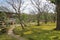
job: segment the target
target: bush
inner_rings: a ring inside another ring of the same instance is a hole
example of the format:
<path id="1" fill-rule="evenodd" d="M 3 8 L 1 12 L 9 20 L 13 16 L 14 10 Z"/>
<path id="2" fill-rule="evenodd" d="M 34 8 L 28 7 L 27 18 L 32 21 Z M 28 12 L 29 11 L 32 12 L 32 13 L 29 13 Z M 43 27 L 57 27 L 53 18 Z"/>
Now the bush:
<path id="1" fill-rule="evenodd" d="M 0 33 L 1 34 L 7 33 L 8 29 L 7 31 L 7 28 L 1 28 Z"/>

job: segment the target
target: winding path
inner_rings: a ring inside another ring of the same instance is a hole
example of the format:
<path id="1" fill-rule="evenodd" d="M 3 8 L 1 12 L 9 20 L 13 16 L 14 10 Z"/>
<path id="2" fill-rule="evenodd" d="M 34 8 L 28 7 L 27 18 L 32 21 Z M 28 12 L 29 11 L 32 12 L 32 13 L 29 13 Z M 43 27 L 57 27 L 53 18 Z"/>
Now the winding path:
<path id="1" fill-rule="evenodd" d="M 13 30 L 15 27 L 13 24 L 10 29 L 8 31 L 8 35 L 9 35 L 19 40 L 25 40 L 25 38 L 18 36 L 20 35 L 15 35 L 13 32 Z"/>

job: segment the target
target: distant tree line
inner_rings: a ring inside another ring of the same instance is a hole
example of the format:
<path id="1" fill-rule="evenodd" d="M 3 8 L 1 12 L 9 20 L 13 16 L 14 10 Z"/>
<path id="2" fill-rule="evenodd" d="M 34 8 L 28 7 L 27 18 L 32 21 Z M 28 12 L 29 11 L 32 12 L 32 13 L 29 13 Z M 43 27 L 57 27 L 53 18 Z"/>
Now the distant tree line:
<path id="1" fill-rule="evenodd" d="M 55 16 L 57 16 L 56 13 L 50 13 L 48 12 L 49 10 L 48 11 L 49 5 L 45 4 L 44 7 L 45 8 L 42 8 L 40 7 L 41 3 L 41 1 L 39 0 L 34 1 L 36 0 L 30 0 L 31 4 L 32 4 L 34 9 L 35 9 L 35 12 L 33 9 L 32 12 L 33 13 L 27 14 L 21 12 L 21 8 L 24 4 L 25 2 L 22 0 L 6 0 L 7 5 L 8 4 L 12 7 L 15 12 L 12 11 L 7 8 L 9 7 L 3 7 L 2 5 L 1 10 L 2 8 L 4 12 L 1 13 L 0 11 L 1 14 L 0 15 L 1 15 L 0 18 L 3 22 L 6 20 L 7 20 L 7 17 L 9 19 L 6 14 L 5 12 L 10 12 L 8 13 L 12 12 L 13 13 L 11 14 L 16 13 L 10 17 L 15 19 L 16 19 L 17 22 L 15 23 L 20 23 L 20 24 L 23 30 L 26 25 L 27 27 L 26 22 L 28 23 L 31 22 L 36 22 L 38 27 L 39 25 L 40 27 L 40 22 L 42 22 L 46 24 L 48 23 L 46 22 L 56 22 L 57 17 Z M 26 9 L 25 8 L 28 6 L 26 5 L 22 10 L 22 11 Z M 17 2 L 18 5 L 14 4 Z M 38 12 L 35 14 L 36 10 Z M 48 6 L 48 7 L 47 8 L 47 6 Z M 44 9 L 45 9 L 45 10 L 44 11 Z M 2 13 L 3 13 L 3 14 L 2 15 Z M 12 17 L 12 16 L 13 16 L 14 17 Z"/>

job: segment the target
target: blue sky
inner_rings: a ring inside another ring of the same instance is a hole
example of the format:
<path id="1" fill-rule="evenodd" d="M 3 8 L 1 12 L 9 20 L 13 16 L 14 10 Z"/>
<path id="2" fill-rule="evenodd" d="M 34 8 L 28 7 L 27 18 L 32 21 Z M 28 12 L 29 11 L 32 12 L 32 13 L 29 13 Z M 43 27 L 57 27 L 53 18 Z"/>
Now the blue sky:
<path id="1" fill-rule="evenodd" d="M 28 5 L 24 11 L 22 12 L 29 13 L 30 13 L 30 10 L 33 9 L 34 11 L 34 9 L 31 5 L 30 1 L 29 0 L 25 0 L 25 2 L 26 2 L 22 8 L 26 5 L 28 4 Z M 53 10 L 55 7 L 55 5 L 51 3 L 49 2 L 51 1 L 47 2 L 46 0 L 40 0 L 43 2 L 42 5 L 45 1 L 47 4 L 48 6 L 49 4 L 49 9 L 51 7 L 51 9 L 48 10 L 51 10 L 48 12 L 54 12 L 54 10 Z M 13 10 L 11 6 L 6 3 L 5 0 L 0 0 L 0 7 L 1 5 L 6 6 L 10 8 L 10 10 Z M 17 3 L 16 2 L 16 4 L 17 4 Z"/>

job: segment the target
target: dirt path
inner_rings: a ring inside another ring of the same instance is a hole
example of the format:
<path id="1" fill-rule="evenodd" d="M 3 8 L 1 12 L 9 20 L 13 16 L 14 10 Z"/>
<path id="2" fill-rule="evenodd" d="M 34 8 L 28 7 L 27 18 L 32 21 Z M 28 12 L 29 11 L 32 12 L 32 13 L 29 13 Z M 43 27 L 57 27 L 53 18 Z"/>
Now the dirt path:
<path id="1" fill-rule="evenodd" d="M 25 38 L 18 36 L 20 35 L 15 35 L 13 32 L 13 30 L 15 27 L 13 24 L 10 29 L 8 31 L 8 35 L 12 36 L 13 37 L 18 39 L 19 40 L 25 40 Z"/>

